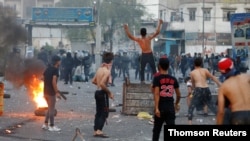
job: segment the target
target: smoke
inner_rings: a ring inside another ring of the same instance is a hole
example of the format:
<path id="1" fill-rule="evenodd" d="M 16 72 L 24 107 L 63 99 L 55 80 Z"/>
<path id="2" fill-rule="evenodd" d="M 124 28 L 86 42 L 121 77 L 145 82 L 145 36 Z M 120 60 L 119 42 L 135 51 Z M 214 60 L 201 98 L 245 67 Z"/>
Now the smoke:
<path id="1" fill-rule="evenodd" d="M 17 20 L 16 17 L 17 17 L 15 11 L 13 11 L 13 9 L 6 7 L 4 7 L 0 6 L 0 43 L 0 47 L 2 47 L 6 48 L 11 47 L 20 43 L 21 42 L 26 42 L 27 38 L 27 33 L 24 27 L 20 25 L 15 21 Z"/>
<path id="2" fill-rule="evenodd" d="M 13 9 L 6 7 L 0 6 L 0 56 L 0 60 L 5 60 L 4 65 L 3 64 L 3 62 L 0 66 L 4 67 L 4 79 L 9 81 L 9 82 L 13 84 L 14 87 L 18 88 L 22 86 L 30 87 L 28 86 L 30 86 L 32 82 L 34 77 L 39 78 L 41 77 L 46 67 L 43 63 L 43 62 L 34 58 L 32 59 L 26 59 L 21 57 L 21 53 L 19 49 L 14 47 L 24 44 L 27 40 L 27 32 L 25 28 L 21 25 L 17 23 L 16 15 L 17 15 L 15 11 Z M 7 53 L 10 52 L 13 47 L 14 50 L 10 53 Z"/>
<path id="3" fill-rule="evenodd" d="M 29 88 L 32 84 L 34 82 L 34 78 L 40 79 L 42 77 L 44 70 L 45 72 L 46 66 L 42 61 L 35 58 L 24 59 L 20 57 L 21 56 L 17 53 L 10 53 L 8 56 L 5 72 L 5 79 L 9 81 L 15 88 L 19 88 L 22 86 L 26 86 L 24 87 Z"/>

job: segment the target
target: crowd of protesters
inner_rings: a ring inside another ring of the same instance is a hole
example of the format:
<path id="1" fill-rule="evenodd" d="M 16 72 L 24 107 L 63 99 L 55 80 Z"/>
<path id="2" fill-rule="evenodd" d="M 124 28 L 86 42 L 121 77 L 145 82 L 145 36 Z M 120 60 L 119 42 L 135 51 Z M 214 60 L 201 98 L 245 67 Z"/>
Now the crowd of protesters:
<path id="1" fill-rule="evenodd" d="M 73 52 L 69 51 L 66 51 L 60 52 L 57 54 L 61 59 L 61 64 L 59 70 L 59 77 L 61 81 L 64 81 L 64 84 L 69 84 L 71 88 L 72 86 L 74 81 L 83 82 L 88 82 L 90 78 L 92 78 L 94 74 L 93 74 L 95 70 L 91 70 L 93 66 L 94 62 L 93 58 L 89 52 L 82 50 L 84 51 L 80 51 L 78 50 Z M 44 48 L 42 47 L 40 51 L 37 56 L 37 59 L 39 59 L 44 62 L 45 65 L 48 66 L 51 64 L 49 61 L 52 55 L 52 53 Z"/>

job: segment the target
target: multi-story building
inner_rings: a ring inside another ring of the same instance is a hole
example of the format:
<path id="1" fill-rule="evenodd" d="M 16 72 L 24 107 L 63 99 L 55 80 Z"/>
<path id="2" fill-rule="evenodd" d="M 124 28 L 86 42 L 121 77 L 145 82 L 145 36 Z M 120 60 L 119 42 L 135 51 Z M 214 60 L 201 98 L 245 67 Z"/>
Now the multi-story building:
<path id="1" fill-rule="evenodd" d="M 169 18 L 169 23 L 164 35 L 162 39 L 166 40 L 165 48 L 162 50 L 168 54 L 191 53 L 192 56 L 194 52 L 200 53 L 204 52 L 205 54 L 216 53 L 227 53 L 228 49 L 232 49 L 231 31 L 230 20 L 229 22 L 230 13 L 244 13 L 250 11 L 250 0 L 179 0 L 179 4 L 177 9 L 171 12 L 171 16 L 167 18 Z"/>

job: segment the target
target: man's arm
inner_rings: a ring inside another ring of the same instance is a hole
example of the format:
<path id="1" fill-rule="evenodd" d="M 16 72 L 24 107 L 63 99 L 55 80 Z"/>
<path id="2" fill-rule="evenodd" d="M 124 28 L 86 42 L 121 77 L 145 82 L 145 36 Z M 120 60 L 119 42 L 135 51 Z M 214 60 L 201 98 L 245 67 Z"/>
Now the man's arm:
<path id="1" fill-rule="evenodd" d="M 97 83 L 96 74 L 92 80 L 92 83 L 96 85 L 97 85 Z"/>
<path id="2" fill-rule="evenodd" d="M 124 24 L 124 30 L 127 35 L 131 40 L 138 41 L 138 38 L 137 38 L 130 33 L 129 30 L 128 24 Z"/>
<path id="3" fill-rule="evenodd" d="M 221 84 L 221 82 L 213 75 L 206 69 L 206 75 L 212 79 L 217 85 L 219 87 Z"/>
<path id="4" fill-rule="evenodd" d="M 55 75 L 53 75 L 52 81 L 52 85 L 57 97 L 60 97 L 60 95 L 57 85 L 57 76 Z"/>
<path id="5" fill-rule="evenodd" d="M 190 75 L 192 86 L 191 84 L 191 89 L 194 90 L 195 88 L 195 81 L 192 73 L 191 71 Z"/>
<path id="6" fill-rule="evenodd" d="M 104 75 L 102 78 L 100 82 L 100 85 L 101 89 L 105 91 L 112 100 L 114 98 L 112 93 L 111 92 L 107 87 L 106 85 L 107 81 L 108 80 L 110 75 L 110 71 L 106 71 L 105 70 Z"/>
<path id="7" fill-rule="evenodd" d="M 154 34 L 149 36 L 150 40 L 156 37 L 160 32 L 162 23 L 163 23 L 163 20 L 161 18 L 158 23 L 157 29 L 156 30 Z"/>
<path id="8" fill-rule="evenodd" d="M 180 89 L 178 88 L 175 89 L 176 95 L 176 99 L 175 103 L 176 105 L 180 103 L 181 93 L 180 94 Z"/>
<path id="9" fill-rule="evenodd" d="M 218 106 L 217 117 L 216 124 L 218 125 L 222 125 L 223 124 L 224 114 L 225 110 L 224 112 L 225 108 L 224 110 L 225 105 L 225 101 L 223 93 L 223 88 L 221 88 L 223 87 L 219 88 L 218 95 Z"/>
<path id="10" fill-rule="evenodd" d="M 158 117 L 160 117 L 159 104 L 159 98 L 160 100 L 159 91 L 160 88 L 159 87 L 155 87 L 154 90 L 154 99 L 155 111 L 155 115 Z"/>

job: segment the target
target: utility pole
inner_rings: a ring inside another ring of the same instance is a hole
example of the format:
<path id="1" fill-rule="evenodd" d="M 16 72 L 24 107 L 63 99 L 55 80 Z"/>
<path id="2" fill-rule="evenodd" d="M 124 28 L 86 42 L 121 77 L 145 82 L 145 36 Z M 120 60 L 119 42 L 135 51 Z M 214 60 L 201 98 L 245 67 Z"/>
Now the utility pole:
<path id="1" fill-rule="evenodd" d="M 205 6 L 204 0 L 203 1 L 203 9 L 202 7 L 203 11 L 203 18 L 202 23 L 203 21 L 202 26 L 202 54 L 205 55 L 204 49 L 205 45 L 205 39 L 204 41 L 205 37 L 204 39 L 205 35 L 204 30 L 205 19 L 204 14 L 205 16 L 204 12 L 205 8 L 204 10 Z"/>
<path id="2" fill-rule="evenodd" d="M 95 57 L 95 61 L 96 69 L 98 69 L 98 68 L 102 62 L 101 57 L 101 32 L 100 17 L 100 9 L 102 0 L 98 0 L 97 5 L 97 14 L 96 29 L 96 46 Z"/>

